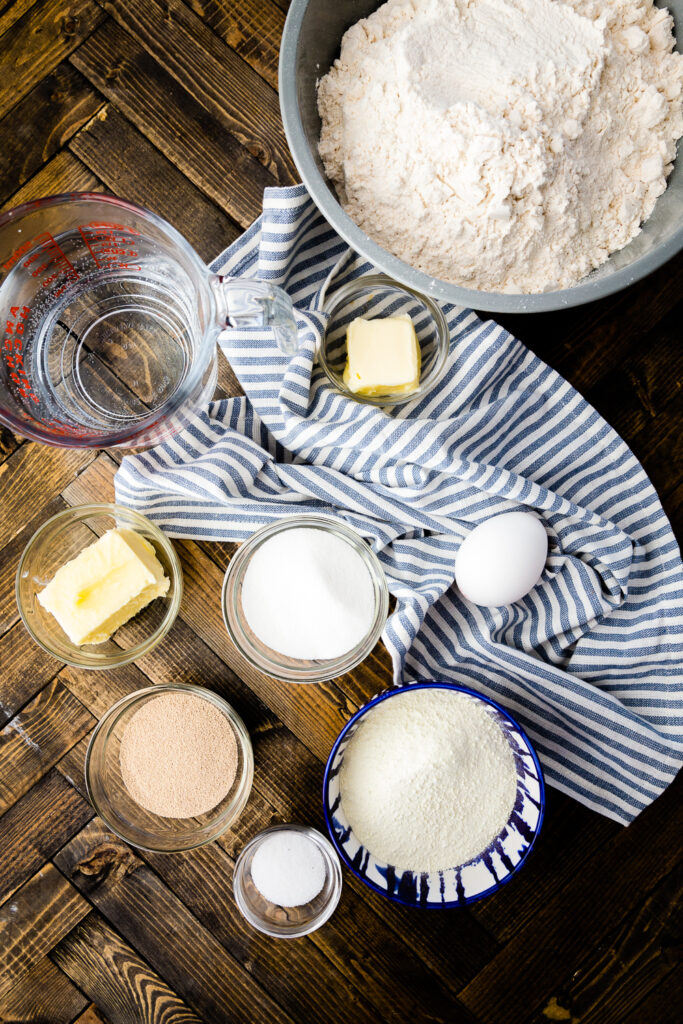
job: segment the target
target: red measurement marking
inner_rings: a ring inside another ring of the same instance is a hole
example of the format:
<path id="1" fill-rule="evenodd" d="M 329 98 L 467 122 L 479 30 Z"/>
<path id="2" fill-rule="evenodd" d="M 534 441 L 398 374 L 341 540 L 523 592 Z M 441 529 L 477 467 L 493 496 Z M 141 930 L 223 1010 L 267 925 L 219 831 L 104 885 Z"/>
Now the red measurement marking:
<path id="1" fill-rule="evenodd" d="M 88 240 L 84 230 L 82 226 L 79 227 L 79 231 L 94 261 L 99 270 L 100 264 Z"/>
<path id="2" fill-rule="evenodd" d="M 80 276 L 75 268 L 68 259 L 63 251 L 52 235 L 46 231 L 47 236 L 51 241 L 53 247 L 60 255 L 62 260 L 70 270 L 75 277 L 77 281 Z"/>
<path id="3" fill-rule="evenodd" d="M 98 268 L 109 269 L 123 269 L 137 271 L 141 269 L 140 265 L 130 261 L 137 261 L 139 256 L 134 239 L 129 236 L 139 236 L 140 232 L 125 225 L 102 222 L 91 222 L 81 226 L 79 230 Z"/>
<path id="4" fill-rule="evenodd" d="M 84 225 L 84 227 L 91 228 L 97 231 L 98 230 L 103 229 L 111 231 L 119 231 L 139 236 L 140 232 L 136 229 L 119 223 L 99 221 L 93 221 Z"/>
<path id="5" fill-rule="evenodd" d="M 35 243 L 41 244 L 49 236 L 44 232 L 28 239 L 24 242 L 15 250 L 7 261 L 3 265 L 3 270 L 10 270 L 21 258 L 27 252 L 28 252 Z"/>
<path id="6" fill-rule="evenodd" d="M 54 289 L 54 296 L 59 297 L 66 289 L 68 283 L 77 281 L 81 277 L 51 233 L 44 232 L 31 241 L 38 244 L 36 250 L 26 257 L 22 265 L 23 269 L 29 271 L 32 277 L 41 278 L 41 284 L 43 288 L 48 288 L 58 281 L 60 274 L 66 276 L 66 281 L 61 287 Z"/>
<path id="7" fill-rule="evenodd" d="M 30 306 L 12 306 L 9 311 L 10 315 L 5 322 L 2 350 L 3 359 L 8 370 L 8 378 L 16 387 L 17 393 L 21 399 L 31 399 L 34 403 L 39 404 L 39 399 L 34 391 L 23 362 L 23 335 L 25 327 L 24 323 L 30 311 Z"/>

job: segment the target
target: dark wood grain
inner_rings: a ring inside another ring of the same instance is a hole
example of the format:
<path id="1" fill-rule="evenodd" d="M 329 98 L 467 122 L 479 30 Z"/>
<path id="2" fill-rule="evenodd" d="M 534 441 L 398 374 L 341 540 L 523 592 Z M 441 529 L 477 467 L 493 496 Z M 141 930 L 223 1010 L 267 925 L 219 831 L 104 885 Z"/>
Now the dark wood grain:
<path id="1" fill-rule="evenodd" d="M 110 852 L 112 836 L 95 820 L 61 850 L 54 859 L 57 866 L 114 926 L 148 961 L 198 1013 L 211 1019 L 237 1023 L 250 1017 L 283 1022 L 291 1020 L 259 986 L 250 982 L 248 975 L 157 876 L 123 844 L 116 844 L 113 863 Z M 182 951 L 192 948 L 193 958 L 183 958 Z M 156 921 L 153 930 L 147 926 L 150 920 Z"/>
<path id="2" fill-rule="evenodd" d="M 229 47 L 237 53 L 276 90 L 278 85 L 278 68 L 279 46 L 285 19 L 283 10 L 272 0 L 189 0 L 189 5 L 205 24 L 214 30 Z"/>
<path id="3" fill-rule="evenodd" d="M 55 679 L 41 690 L 36 697 L 16 714 L 0 733 L 0 814 L 17 802 L 30 788 L 44 776 L 64 754 L 95 726 L 96 720 L 59 680 Z"/>
<path id="4" fill-rule="evenodd" d="M 60 150 L 54 157 L 42 166 L 38 172 L 28 179 L 24 185 L 3 204 L 3 209 L 10 209 L 22 203 L 48 195 L 70 192 L 91 192 L 104 190 L 102 185 L 92 172 L 67 150 Z"/>
<path id="5" fill-rule="evenodd" d="M 0 153 L 0 195 L 12 195 L 55 154 L 59 152 L 68 141 L 103 105 L 103 99 L 68 62 L 64 62 L 37 84 L 0 122 L 0 138 L 4 139 Z"/>
<path id="6" fill-rule="evenodd" d="M 72 1024 L 112 1024 L 112 1022 L 107 1020 L 101 1010 L 92 1002 Z M 95 980 L 94 986 L 90 975 L 86 975 L 86 983 L 97 989 L 101 1003 L 111 997 L 109 990 L 105 987 L 101 988 L 97 983 L 99 980 L 99 975 Z M 128 1012 L 129 1004 L 124 1003 L 123 1012 Z M 120 943 L 119 937 L 114 934 L 115 942 Z"/>
<path id="7" fill-rule="evenodd" d="M 532 858 L 513 886 L 506 886 L 493 901 L 484 901 L 472 908 L 472 912 L 480 923 L 502 943 L 507 942 L 545 908 L 557 892 L 581 871 L 583 865 L 603 843 L 619 834 L 621 827 L 616 823 L 603 817 L 597 818 L 591 811 L 557 791 L 552 790 L 547 793 L 547 810 L 545 822 Z"/>
<path id="8" fill-rule="evenodd" d="M 184 89 L 221 124 L 284 185 L 298 180 L 298 175 L 284 137 L 276 92 L 262 81 L 244 61 L 222 43 L 181 0 L 99 0 L 105 8 Z"/>
<path id="9" fill-rule="evenodd" d="M 20 975 L 10 989 L 0 999 L 0 1023 L 5 1024 L 67 1024 L 82 1012 L 88 1001 L 84 994 L 46 956 Z"/>
<path id="10" fill-rule="evenodd" d="M 276 179 L 257 159 L 244 149 L 216 116 L 205 109 L 179 86 L 153 59 L 135 38 L 118 25 L 110 22 L 103 25 L 72 57 L 72 62 L 96 88 L 116 104 L 129 120 L 197 186 L 240 225 L 247 226 L 257 212 L 264 187 L 276 184 Z"/>
<path id="11" fill-rule="evenodd" d="M 240 233 L 240 227 L 188 182 L 184 176 L 146 140 L 114 106 L 107 104 L 71 142 L 71 150 L 113 192 L 124 195 L 131 201 L 155 211 L 177 227 L 193 246 L 202 258 L 208 261 L 230 244 Z"/>
<path id="12" fill-rule="evenodd" d="M 3 0 L 0 4 L 0 37 L 36 3 L 36 0 Z"/>
<path id="13" fill-rule="evenodd" d="M 680 859 L 680 838 L 683 826 L 682 779 L 678 779 L 649 809 L 647 819 L 643 815 L 627 829 L 623 829 L 591 858 L 563 889 L 556 899 L 539 912 L 463 990 L 461 998 L 480 1020 L 494 1024 L 498 1021 L 500 999 L 504 991 L 508 1024 L 527 1020 L 533 999 L 540 999 L 544 987 L 552 988 L 566 976 L 567 963 L 576 959 L 588 945 L 595 946 L 620 922 L 632 907 L 650 893 L 658 881 L 674 870 Z M 542 982 L 538 977 L 536 962 L 525 957 L 525 950 L 544 947 Z M 620 864 L 619 871 L 610 871 L 610 864 Z M 565 926 L 568 915 L 573 922 L 570 930 Z"/>
<path id="14" fill-rule="evenodd" d="M 237 910 L 232 897 L 232 879 L 233 861 L 216 844 L 174 857 L 150 854 L 144 856 L 170 888 L 221 943 L 265 988 L 277 990 L 279 1001 L 295 1020 L 347 1021 L 349 1009 L 359 1022 L 371 1022 L 376 1018 L 365 1008 L 362 995 L 349 989 L 342 978 L 308 938 L 293 944 L 275 943 L 253 933 Z M 142 860 L 130 857 L 127 847 L 104 829 L 96 831 L 95 822 L 89 831 L 89 847 L 99 849 L 98 868 L 100 874 L 112 870 L 124 859 L 127 873 L 143 868 Z M 324 983 L 330 995 L 329 1005 L 320 1007 L 318 992 Z"/>
<path id="15" fill-rule="evenodd" d="M 79 46 L 105 17 L 101 7 L 93 0 L 73 0 L 66 5 L 60 0 L 39 0 L 4 33 L 0 50 L 0 117 L 4 116 L 67 56 Z"/>
<path id="16" fill-rule="evenodd" d="M 93 911 L 85 919 L 56 945 L 50 954 L 52 959 L 104 1012 L 113 1024 L 201 1024 L 201 1019 L 179 998 L 159 975 Z M 105 1019 L 95 1007 L 90 1007 L 77 1019 L 82 1024 L 106 1024 Z"/>
<path id="17" fill-rule="evenodd" d="M 0 711 L 0 724 L 3 724 L 10 718 L 51 680 L 59 671 L 60 663 L 36 645 L 20 622 L 16 622 L 4 635 L 0 636 L 0 663 L 3 667 L 2 692 Z"/>
<path id="18" fill-rule="evenodd" d="M 619 1024 L 676 1024 L 683 995 L 683 973 L 679 966 L 678 970 L 672 970 L 661 984 L 646 998 L 632 1005 L 621 1019 Z"/>
<path id="19" fill-rule="evenodd" d="M 24 509 L 38 508 L 57 496 L 73 475 L 78 472 L 94 459 L 96 453 L 82 449 L 68 449 L 62 450 L 46 446 L 23 445 L 0 466 L 0 492 L 3 496 L 3 515 L 0 521 L 0 545 L 6 545 L 24 525 Z"/>
<path id="20" fill-rule="evenodd" d="M 16 566 L 28 538 L 51 514 L 78 503 L 113 500 L 113 477 L 123 454 L 43 449 L 4 429 L 0 431 L 0 1024 L 227 1024 L 344 1024 L 413 1024 L 675 1024 L 683 997 L 681 958 L 681 781 L 625 830 L 554 791 L 548 795 L 544 830 L 524 871 L 493 897 L 459 912 L 416 912 L 381 899 L 346 871 L 339 910 L 321 930 L 293 943 L 277 942 L 252 930 L 238 913 L 231 890 L 234 861 L 253 834 L 273 823 L 299 820 L 324 830 L 320 797 L 324 761 L 337 732 L 356 708 L 391 682 L 391 663 L 381 643 L 355 672 L 317 686 L 291 686 L 266 678 L 241 659 L 224 633 L 220 603 L 222 577 L 236 549 L 232 544 L 177 542 L 186 582 L 180 615 L 163 643 L 133 664 L 101 673 L 61 665 L 33 643 L 19 619 L 14 593 Z M 0 0 L 0 209 L 64 191 L 107 191 L 154 210 L 175 226 L 207 263 L 260 214 L 263 188 L 298 178 L 285 143 L 276 96 L 280 38 L 290 0 Z M 254 787 L 242 816 L 213 845 L 175 857 L 135 852 L 107 830 L 87 800 L 83 768 L 92 727 L 113 702 L 141 687 L 180 680 L 206 686 L 231 702 L 250 729 L 255 755 Z M 683 347 L 681 341 L 683 262 L 678 259 L 622 293 L 562 313 L 498 318 L 569 381 L 617 428 L 648 471 L 676 530 L 683 530 Z M 235 375 L 222 357 L 218 384 L 226 396 L 241 393 Z M 126 643 L 140 638 L 135 620 L 126 627 Z"/>
<path id="21" fill-rule="evenodd" d="M 0 836 L 0 894 L 5 898 L 43 864 L 94 815 L 89 803 L 66 782 L 60 773 L 53 769 L 23 796 L 3 815 Z"/>
<path id="22" fill-rule="evenodd" d="M 43 959 L 46 953 L 88 913 L 90 908 L 86 901 L 52 864 L 48 863 L 34 874 L 27 882 L 0 905 L 0 998 L 14 990 L 15 983 L 37 963 Z"/>
<path id="23" fill-rule="evenodd" d="M 683 870 L 678 866 L 659 883 L 645 901 L 630 913 L 624 921 L 592 949 L 560 987 L 558 992 L 534 1019 L 534 1024 L 545 1024 L 548 1018 L 548 1006 L 554 1000 L 556 1006 L 566 1008 L 571 1016 L 587 1024 L 619 1024 L 632 1006 L 641 1001 L 673 972 L 680 969 L 680 955 L 683 938 Z"/>
<path id="24" fill-rule="evenodd" d="M 7 428 L 3 426 L 0 430 L 0 464 L 5 461 L 8 456 L 22 443 L 22 439 Z"/>

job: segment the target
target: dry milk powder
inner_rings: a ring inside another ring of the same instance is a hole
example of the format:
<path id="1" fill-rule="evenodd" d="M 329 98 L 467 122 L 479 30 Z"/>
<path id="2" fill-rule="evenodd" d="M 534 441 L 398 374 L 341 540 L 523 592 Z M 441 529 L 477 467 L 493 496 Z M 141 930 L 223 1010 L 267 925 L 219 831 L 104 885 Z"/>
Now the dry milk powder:
<path id="1" fill-rule="evenodd" d="M 516 798 L 517 779 L 513 753 L 503 731 L 482 703 L 469 695 L 446 689 L 409 689 L 378 704 L 362 721 L 345 750 L 340 776 L 342 807 L 357 839 L 379 860 L 403 870 L 434 871 L 460 865 L 480 854 L 507 824 Z"/>
<path id="2" fill-rule="evenodd" d="M 665 188 L 683 126 L 683 56 L 673 51 L 672 17 L 649 0 L 390 0 L 344 35 L 340 58 L 318 86 L 322 125 L 320 153 L 346 212 L 377 242 L 419 269 L 435 277 L 482 290 L 534 293 L 572 285 L 632 239 Z"/>

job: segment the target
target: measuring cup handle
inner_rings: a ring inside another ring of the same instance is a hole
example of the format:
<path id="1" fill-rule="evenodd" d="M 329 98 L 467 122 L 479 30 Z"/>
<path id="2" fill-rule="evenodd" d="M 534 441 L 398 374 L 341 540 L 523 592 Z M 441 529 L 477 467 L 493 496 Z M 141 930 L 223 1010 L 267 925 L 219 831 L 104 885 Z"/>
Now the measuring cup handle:
<path id="1" fill-rule="evenodd" d="M 294 355 L 298 349 L 298 335 L 293 306 L 290 298 L 284 290 L 267 283 L 250 279 L 232 279 L 213 274 L 212 283 L 219 302 L 220 320 L 225 327 L 255 326 L 272 328 L 280 351 L 286 355 Z"/>

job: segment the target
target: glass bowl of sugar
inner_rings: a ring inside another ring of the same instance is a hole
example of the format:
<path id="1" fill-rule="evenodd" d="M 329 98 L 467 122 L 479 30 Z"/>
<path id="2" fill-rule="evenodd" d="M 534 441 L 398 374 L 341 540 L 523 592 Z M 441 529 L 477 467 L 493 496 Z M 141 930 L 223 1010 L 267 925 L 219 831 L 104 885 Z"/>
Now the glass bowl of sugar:
<path id="1" fill-rule="evenodd" d="M 372 650 L 380 636 L 388 614 L 389 596 L 385 575 L 377 557 L 361 535 L 342 522 L 318 515 L 295 515 L 260 528 L 238 548 L 226 572 L 222 594 L 223 616 L 229 637 L 247 661 L 273 678 L 300 683 L 326 681 L 354 669 Z"/>
<path id="2" fill-rule="evenodd" d="M 336 852 L 328 840 L 312 827 L 296 824 L 282 824 L 266 829 L 254 837 L 244 848 L 236 861 L 233 886 L 236 903 L 243 916 L 257 930 L 277 938 L 297 938 L 316 930 L 329 919 L 338 904 L 342 886 L 341 867 Z"/>
<path id="3" fill-rule="evenodd" d="M 254 764 L 251 741 L 243 721 L 227 701 L 203 687 L 186 684 L 154 685 L 125 696 L 107 711 L 94 730 L 86 754 L 84 774 L 87 794 L 98 815 L 114 833 L 132 846 L 148 851 L 170 853 L 193 849 L 215 840 L 235 821 L 245 807 L 252 787 Z"/>

